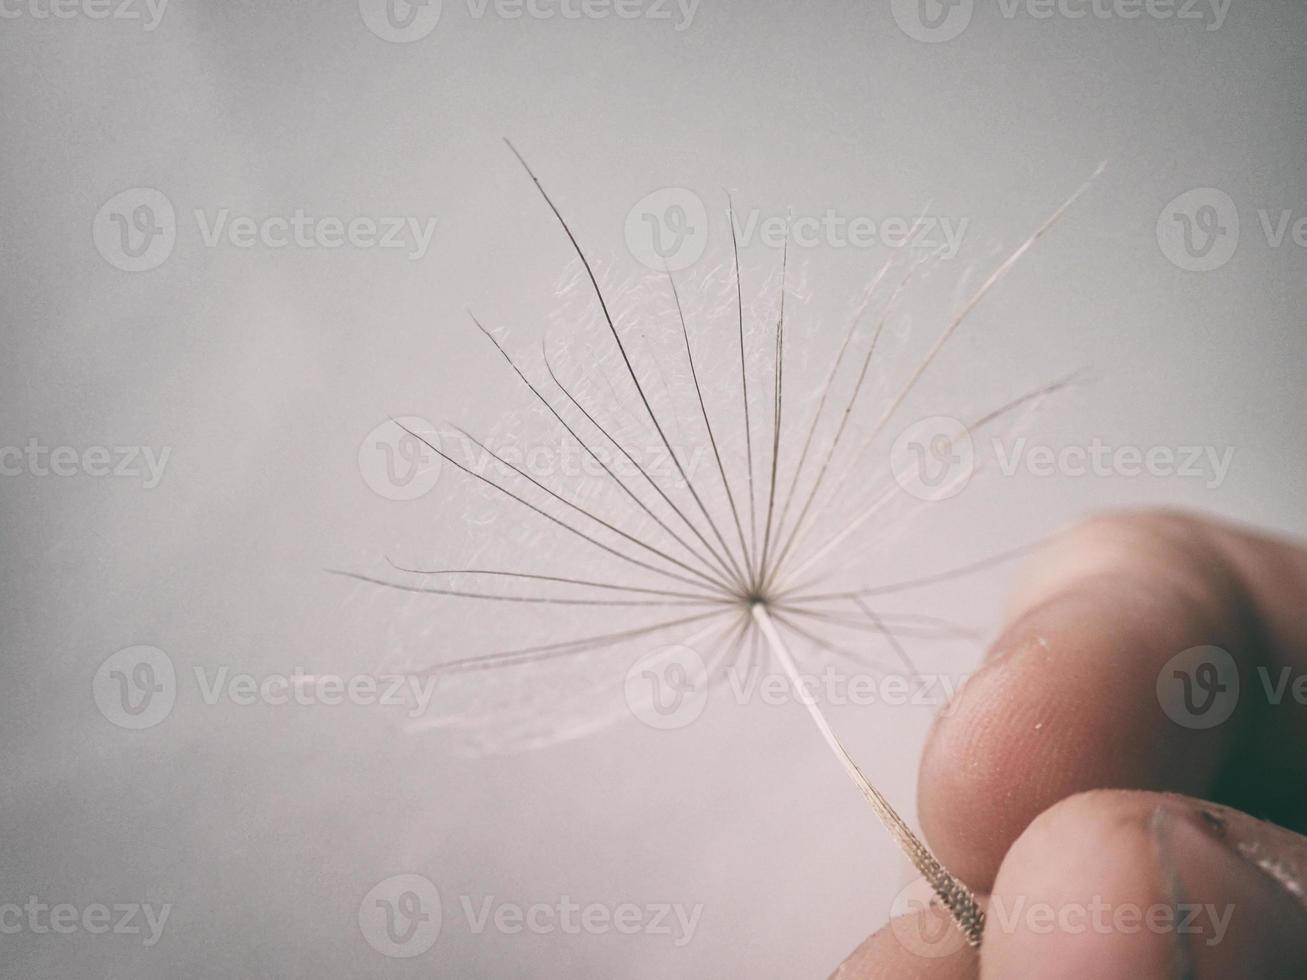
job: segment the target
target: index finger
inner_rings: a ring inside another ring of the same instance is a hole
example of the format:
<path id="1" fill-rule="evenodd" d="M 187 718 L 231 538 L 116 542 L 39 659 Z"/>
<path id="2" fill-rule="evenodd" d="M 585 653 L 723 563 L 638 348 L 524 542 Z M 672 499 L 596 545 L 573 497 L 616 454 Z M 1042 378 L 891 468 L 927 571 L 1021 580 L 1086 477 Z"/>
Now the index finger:
<path id="1" fill-rule="evenodd" d="M 919 793 L 922 826 L 941 860 L 976 889 L 989 890 L 1008 847 L 1037 815 L 1065 797 L 1098 787 L 1171 791 L 1217 800 L 1295 828 L 1301 827 L 1307 796 L 1307 710 L 1292 701 L 1293 681 L 1307 673 L 1307 550 L 1252 533 L 1175 514 L 1140 514 L 1100 518 L 1061 536 L 1035 562 L 1017 596 L 1014 618 L 979 671 L 965 685 L 953 710 L 937 720 L 923 760 Z"/>

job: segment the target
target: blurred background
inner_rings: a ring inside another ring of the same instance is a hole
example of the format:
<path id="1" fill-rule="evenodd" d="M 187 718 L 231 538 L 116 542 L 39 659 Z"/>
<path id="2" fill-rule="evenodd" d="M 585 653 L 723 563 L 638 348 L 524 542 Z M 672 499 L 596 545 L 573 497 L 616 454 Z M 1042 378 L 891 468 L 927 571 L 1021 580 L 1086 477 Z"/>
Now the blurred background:
<path id="1" fill-rule="evenodd" d="M 641 326 L 640 276 L 665 262 L 679 273 L 698 323 L 733 328 L 726 193 L 733 195 L 748 316 L 761 346 L 774 322 L 785 220 L 792 221 L 794 399 L 808 406 L 865 285 L 886 259 L 930 252 L 929 270 L 899 302 L 894 350 L 926 350 L 963 299 L 1106 160 L 1106 170 L 970 319 L 924 381 L 927 397 L 888 427 L 888 440 L 942 414 L 964 418 L 1075 370 L 1088 378 L 1004 444 L 982 443 L 1005 463 L 939 505 L 910 508 L 889 543 L 846 551 L 894 582 L 1029 543 L 1098 508 L 1157 505 L 1193 508 L 1292 534 L 1307 531 L 1303 445 L 1307 211 L 1307 9 L 1292 0 L 840 2 L 811 5 L 745 0 L 361 0 L 337 4 L 113 0 L 0 0 L 2 365 L 3 639 L 0 973 L 15 976 L 823 977 L 901 902 L 914 877 L 792 703 L 720 689 L 674 726 L 620 704 L 626 667 L 587 660 L 583 682 L 619 709 L 584 737 L 470 746 L 455 722 L 411 732 L 412 713 L 364 687 L 372 676 L 489 651 L 511 629 L 540 643 L 585 632 L 591 620 L 375 589 L 326 569 L 387 577 L 386 558 L 424 564 L 525 558 L 544 544 L 387 424 L 389 416 L 510 437 L 545 426 L 526 392 L 465 315 L 470 306 L 539 377 L 542 337 L 601 398 L 601 376 L 619 378 L 563 233 L 501 137 L 525 155 L 614 292 L 622 325 Z M 831 716 L 869 772 L 912 820 L 916 762 L 939 697 L 916 704 L 838 703 Z M 1009 564 L 915 594 L 899 613 L 945 617 L 978 633 L 968 643 L 904 640 L 936 676 L 961 681 L 1000 619 Z M 339 678 L 345 693 L 288 696 L 296 672 Z M 708 387 L 722 414 L 734 379 L 719 365 Z M 903 242 L 904 230 L 929 205 L 932 238 Z M 456 709 L 493 731 L 499 715 L 462 701 Z M 526 693 L 533 711 L 555 707 L 545 687 Z M 907 358 L 877 367 L 889 379 L 911 374 Z M 590 344 L 557 339 L 575 323 Z"/>

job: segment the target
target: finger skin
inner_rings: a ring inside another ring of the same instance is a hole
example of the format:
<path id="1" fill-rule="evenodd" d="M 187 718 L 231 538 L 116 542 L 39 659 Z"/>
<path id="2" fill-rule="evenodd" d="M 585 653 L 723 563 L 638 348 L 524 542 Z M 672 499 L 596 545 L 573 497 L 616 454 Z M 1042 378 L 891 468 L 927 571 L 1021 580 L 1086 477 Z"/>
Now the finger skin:
<path id="1" fill-rule="evenodd" d="M 1252 696 L 1261 682 L 1254 668 L 1268 663 L 1303 668 L 1307 646 L 1307 552 L 1244 532 L 1173 514 L 1144 514 L 1099 519 L 1065 534 L 1034 565 L 1016 599 L 1016 618 L 948 711 L 938 719 L 924 754 L 919 790 L 922 827 L 940 859 L 976 890 L 989 891 L 1007 850 L 1037 815 L 1068 796 L 1098 788 L 1137 788 L 1216 797 L 1288 823 L 1300 817 L 1307 771 L 1307 710 L 1287 703 L 1270 712 Z M 1179 652 L 1206 644 L 1221 647 L 1236 659 L 1244 693 L 1228 721 L 1203 731 L 1179 724 L 1160 707 L 1156 685 L 1164 667 Z M 1276 788 L 1277 800 L 1252 800 L 1268 786 Z"/>
<path id="2" fill-rule="evenodd" d="M 1307 960 L 1307 906 L 1284 878 L 1248 856 L 1249 847 L 1292 864 L 1307 854 L 1307 840 L 1243 815 L 1217 811 L 1193 799 L 1157 794 L 1103 790 L 1066 799 L 1035 820 L 1018 839 L 1002 864 L 990 902 L 981 960 L 981 977 L 1074 980 L 1135 980 L 1139 978 L 1257 977 L 1261 980 L 1300 977 Z"/>
<path id="3" fill-rule="evenodd" d="M 1178 817 L 1157 818 L 1158 800 L 1182 801 L 1181 797 L 1127 794 L 1145 802 L 1119 806 L 1114 845 L 1108 807 L 1085 806 L 1083 791 L 1106 786 L 1183 790 L 1242 803 L 1289 826 L 1301 827 L 1307 810 L 1307 711 L 1293 705 L 1273 707 L 1244 696 L 1228 722 L 1209 732 L 1177 726 L 1158 709 L 1158 667 L 1187 646 L 1219 643 L 1236 657 L 1245 686 L 1254 667 L 1307 674 L 1307 549 L 1185 515 L 1149 513 L 1100 518 L 1070 531 L 1031 566 L 1013 600 L 1013 621 L 956 703 L 937 723 L 922 766 L 921 819 L 941 858 L 979 891 L 992 887 L 1002 865 L 999 899 L 1036 888 L 1021 869 L 1081 860 L 1084 868 L 1062 868 L 1063 879 L 1120 891 L 1144 893 L 1158 881 L 1130 876 L 1142 860 L 1121 860 L 1115 850 L 1133 851 L 1137 859 L 1157 852 L 1159 832 L 1171 854 L 1192 854 L 1198 889 L 1239 892 L 1248 908 L 1279 901 L 1286 894 L 1301 897 L 1307 882 L 1307 848 L 1302 837 L 1215 804 L 1188 801 Z M 950 962 L 923 965 L 887 926 L 861 946 L 837 976 L 931 976 L 955 968 Z M 1154 950 L 1147 942 L 1123 946 L 1137 971 L 1164 967 L 1174 972 L 1175 943 Z M 986 976 L 1003 976 L 1001 956 L 1020 951 L 1009 932 L 986 940 Z M 1053 945 L 1054 976 L 1074 949 Z M 1239 946 L 1233 942 L 1219 951 L 1199 950 L 1208 964 Z M 1207 851 L 1211 834 L 1229 836 L 1226 850 Z M 1262 892 L 1269 875 L 1282 891 Z M 1229 972 L 1209 975 L 1247 975 L 1232 961 Z M 1085 949 L 1080 954 L 1099 959 L 1108 952 Z M 1259 918 L 1239 919 L 1246 932 Z M 1017 842 L 1010 866 L 1003 860 Z M 1005 975 L 1028 975 L 1023 967 Z"/>
<path id="4" fill-rule="evenodd" d="M 938 908 L 897 919 L 866 941 L 833 976 L 842 980 L 901 977 L 943 980 L 1002 977 L 1112 980 L 1116 978 L 1299 977 L 1307 960 L 1307 838 L 1216 804 L 1175 795 L 1122 791 L 1097 791 L 1065 799 L 1035 820 L 1017 840 L 1000 867 L 994 894 L 986 898 L 987 925 L 980 954 L 963 945 L 959 934 L 940 935 L 950 925 Z"/>
<path id="5" fill-rule="evenodd" d="M 932 907 L 897 918 L 866 940 L 831 976 L 831 980 L 976 980 L 980 975 L 978 953 L 962 940 L 952 924 L 940 908 Z"/>

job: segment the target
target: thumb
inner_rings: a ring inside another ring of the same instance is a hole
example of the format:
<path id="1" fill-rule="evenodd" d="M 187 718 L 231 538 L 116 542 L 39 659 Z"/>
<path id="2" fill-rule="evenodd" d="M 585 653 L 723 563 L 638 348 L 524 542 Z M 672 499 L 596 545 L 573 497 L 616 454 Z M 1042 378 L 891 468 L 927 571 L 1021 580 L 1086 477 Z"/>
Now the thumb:
<path id="1" fill-rule="evenodd" d="M 1073 978 L 1200 977 L 1255 976 L 1260 978 L 1299 977 L 1307 959 L 1306 838 L 1233 810 L 1178 795 L 1098 790 L 1065 799 L 1035 819 L 1006 854 L 989 901 L 981 964 L 981 977 Z"/>

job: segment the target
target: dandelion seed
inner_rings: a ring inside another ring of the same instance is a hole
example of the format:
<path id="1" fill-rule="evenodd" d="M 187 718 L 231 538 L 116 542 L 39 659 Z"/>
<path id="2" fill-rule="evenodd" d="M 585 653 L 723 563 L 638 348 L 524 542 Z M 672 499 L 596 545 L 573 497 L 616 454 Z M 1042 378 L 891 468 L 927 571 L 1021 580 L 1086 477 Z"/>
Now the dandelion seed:
<path id="1" fill-rule="evenodd" d="M 473 465 L 414 432 L 408 433 L 502 503 L 605 565 L 603 575 L 509 567 L 424 568 L 419 563 L 390 561 L 407 582 L 348 572 L 338 573 L 369 584 L 419 595 L 524 606 L 590 619 L 605 610 L 648 619 L 614 629 L 589 629 L 572 639 L 523 645 L 437 664 L 422 672 L 456 685 L 481 676 L 526 676 L 534 691 L 516 706 L 528 721 L 522 743 L 532 745 L 593 731 L 609 720 L 587 710 L 615 681 L 610 654 L 621 645 L 670 637 L 686 646 L 709 646 L 708 678 L 718 679 L 732 662 L 760 670 L 765 651 L 800 692 L 804 689 L 794 645 L 868 663 L 865 652 L 840 642 L 841 633 L 883 639 L 909 677 L 917 674 L 901 638 L 971 635 L 936 617 L 897 615 L 874 608 L 871 601 L 969 575 L 1030 550 L 1021 548 L 927 576 L 839 588 L 822 586 L 846 568 L 855 533 L 902 525 L 885 517 L 905 497 L 898 485 L 865 486 L 865 478 L 885 469 L 859 465 L 978 304 L 1086 189 L 1079 190 L 1002 263 L 966 301 L 887 400 L 873 382 L 901 296 L 930 256 L 912 257 L 886 298 L 879 289 L 896 263 L 886 261 L 859 302 L 797 442 L 791 436 L 795 384 L 788 376 L 787 311 L 788 245 L 782 258 L 775 316 L 764 329 L 748 330 L 739 251 L 732 219 L 732 258 L 716 284 L 730 287 L 735 367 L 711 373 L 714 379 L 738 377 L 738 389 L 704 383 L 705 349 L 713 338 L 692 329 L 681 286 L 669 270 L 662 278 L 677 361 L 688 369 L 679 399 L 663 358 L 641 353 L 575 234 L 533 171 L 509 144 L 565 234 L 577 262 L 603 344 L 584 359 L 582 384 L 565 378 L 570 348 L 560 358 L 541 346 L 546 386 L 477 317 L 472 319 L 553 426 L 553 439 L 576 446 L 597 468 L 594 489 L 570 491 L 460 428 L 467 445 L 480 449 L 484 466 Z M 985 918 L 970 890 L 941 864 L 856 764 L 813 697 L 800 698 L 822 739 L 972 945 L 979 945 Z M 1016 421 L 1073 380 L 1065 378 L 973 416 L 963 430 L 969 434 Z M 493 724 L 496 713 L 485 710 L 486 687 L 464 686 L 463 709 L 434 724 Z M 553 730 L 539 716 L 540 690 L 553 677 L 548 695 L 566 707 Z M 750 357 L 770 348 L 770 385 L 751 381 Z M 638 447 L 646 437 L 670 465 L 670 474 L 650 464 Z M 615 400 L 602 409 L 585 390 L 603 384 Z M 743 424 L 742 448 L 721 436 L 737 421 Z M 831 519 L 853 495 L 859 501 L 852 515 Z M 712 462 L 705 471 L 692 464 L 702 449 Z M 769 401 L 759 419 L 758 397 Z"/>

